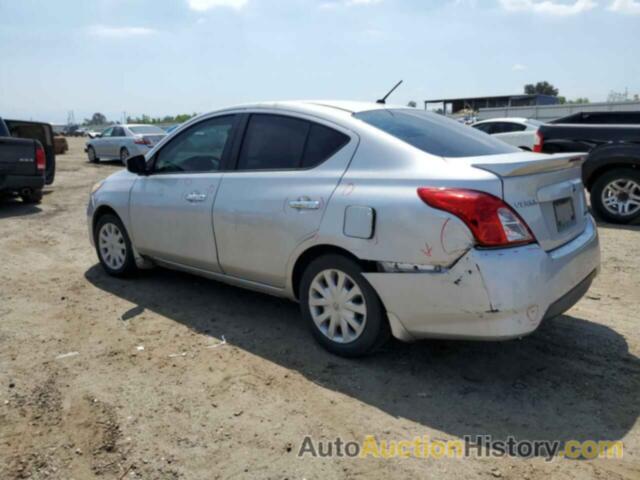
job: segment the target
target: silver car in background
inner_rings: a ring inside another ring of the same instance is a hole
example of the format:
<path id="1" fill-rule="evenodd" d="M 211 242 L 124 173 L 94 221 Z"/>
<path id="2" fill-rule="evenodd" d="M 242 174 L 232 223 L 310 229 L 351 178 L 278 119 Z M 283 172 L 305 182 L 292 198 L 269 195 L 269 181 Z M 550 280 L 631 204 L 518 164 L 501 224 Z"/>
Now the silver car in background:
<path id="1" fill-rule="evenodd" d="M 164 130 L 154 125 L 134 124 L 127 125 L 115 125 L 106 129 L 97 136 L 88 141 L 85 149 L 89 161 L 93 163 L 97 162 L 102 159 L 107 160 L 119 159 L 125 165 L 128 158 L 132 156 L 144 155 L 168 134 Z"/>
<path id="2" fill-rule="evenodd" d="M 317 340 L 331 352 L 348 357 L 371 352 L 391 335 L 406 341 L 429 337 L 493 340 L 516 338 L 533 332 L 543 320 L 563 313 L 585 294 L 600 266 L 599 242 L 595 224 L 588 211 L 580 176 L 583 157 L 572 154 L 536 154 L 522 151 L 439 115 L 408 108 L 353 102 L 282 102 L 235 107 L 199 116 L 182 125 L 143 157 L 130 157 L 127 171 L 118 172 L 93 187 L 87 211 L 89 236 L 105 272 L 115 276 L 131 275 L 136 269 L 160 265 L 298 301 L 303 317 Z"/>

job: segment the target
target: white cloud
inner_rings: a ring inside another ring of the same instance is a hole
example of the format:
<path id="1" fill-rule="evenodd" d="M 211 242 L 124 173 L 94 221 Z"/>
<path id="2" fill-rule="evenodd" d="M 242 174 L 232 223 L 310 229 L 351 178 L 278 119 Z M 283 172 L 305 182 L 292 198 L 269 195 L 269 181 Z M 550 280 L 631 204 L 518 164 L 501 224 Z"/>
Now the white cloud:
<path id="1" fill-rule="evenodd" d="M 366 5 L 371 5 L 375 4 L 382 3 L 382 0 L 333 0 L 321 3 L 319 6 L 322 9 L 333 9 L 341 7 L 361 6 Z"/>
<path id="2" fill-rule="evenodd" d="M 598 4 L 593 0 L 574 0 L 568 3 L 555 0 L 500 0 L 501 5 L 507 10 L 516 12 L 521 11 L 528 11 L 537 13 L 561 16 L 575 15 L 595 8 Z"/>
<path id="3" fill-rule="evenodd" d="M 216 8 L 221 7 L 226 7 L 235 9 L 239 10 L 246 6 L 249 0 L 187 0 L 188 5 L 190 9 L 197 11 L 205 11 Z"/>
<path id="4" fill-rule="evenodd" d="M 527 69 L 527 67 L 525 65 L 517 63 L 512 66 L 512 70 L 515 71 L 522 71 Z"/>
<path id="5" fill-rule="evenodd" d="M 143 27 L 119 27 L 100 25 L 92 25 L 87 28 L 88 34 L 95 36 L 111 38 L 123 38 L 137 36 L 144 36 L 158 33 L 154 29 Z"/>
<path id="6" fill-rule="evenodd" d="M 626 14 L 640 14 L 640 0 L 614 0 L 611 4 L 608 9 L 615 12 Z"/>

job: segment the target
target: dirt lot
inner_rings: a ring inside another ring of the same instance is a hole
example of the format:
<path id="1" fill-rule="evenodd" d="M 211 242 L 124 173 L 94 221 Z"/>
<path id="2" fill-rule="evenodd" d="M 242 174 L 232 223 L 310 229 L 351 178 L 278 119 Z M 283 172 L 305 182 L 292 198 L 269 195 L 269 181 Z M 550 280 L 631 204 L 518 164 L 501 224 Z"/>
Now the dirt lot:
<path id="1" fill-rule="evenodd" d="M 640 304 L 640 228 L 600 224 L 604 268 L 587 296 L 566 315 L 546 323 L 534 334 L 520 341 L 493 343 L 428 341 L 409 345 L 392 343 L 375 356 L 353 362 L 328 355 L 316 345 L 300 321 L 296 304 L 182 274 L 157 269 L 128 282 L 107 277 L 97 265 L 96 255 L 86 239 L 85 206 L 91 184 L 122 167 L 116 164 L 87 164 L 80 139 L 70 139 L 70 153 L 59 157 L 57 180 L 39 206 L 26 206 L 16 200 L 0 204 L 0 478 L 186 478 L 499 478 L 527 479 L 558 478 L 640 479 L 640 331 L 638 327 Z M 426 435 L 433 439 L 453 439 L 468 435 L 490 435 L 496 438 L 579 440 L 624 440 L 624 460 L 510 459 L 300 459 L 296 456 L 305 434 L 317 440 L 361 440 L 370 433 L 382 440 L 402 440 Z"/>

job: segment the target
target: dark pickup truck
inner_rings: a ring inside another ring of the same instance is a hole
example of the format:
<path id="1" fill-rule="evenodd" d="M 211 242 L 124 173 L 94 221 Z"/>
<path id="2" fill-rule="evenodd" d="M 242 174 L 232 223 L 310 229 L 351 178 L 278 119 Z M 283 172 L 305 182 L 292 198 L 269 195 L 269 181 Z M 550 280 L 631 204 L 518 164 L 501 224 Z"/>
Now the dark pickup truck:
<path id="1" fill-rule="evenodd" d="M 45 123 L 11 120 L 4 120 L 0 118 L 0 194 L 19 195 L 26 203 L 38 203 L 42 198 L 42 190 L 45 184 L 52 184 L 55 174 L 55 155 L 53 145 L 53 132 L 51 126 Z"/>
<path id="2" fill-rule="evenodd" d="M 591 206 L 600 217 L 613 223 L 628 223 L 640 219 L 640 124 L 570 124 L 543 124 L 538 131 L 533 151 L 547 153 L 580 152 L 589 152 L 582 171 L 583 182 L 590 194 Z"/>

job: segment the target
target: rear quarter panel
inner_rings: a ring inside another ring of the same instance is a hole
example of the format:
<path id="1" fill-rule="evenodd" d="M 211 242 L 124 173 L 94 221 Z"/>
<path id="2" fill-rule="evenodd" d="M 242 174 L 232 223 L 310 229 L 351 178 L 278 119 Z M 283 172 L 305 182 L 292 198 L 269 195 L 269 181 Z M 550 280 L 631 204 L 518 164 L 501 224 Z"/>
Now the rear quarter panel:
<path id="1" fill-rule="evenodd" d="M 392 138 L 381 140 L 373 136 L 362 135 L 360 145 L 348 169 L 328 203 L 319 231 L 314 236 L 303 242 L 292 256 L 290 268 L 304 251 L 316 245 L 332 245 L 343 248 L 362 260 L 384 261 L 446 267 L 452 264 L 473 246 L 473 237 L 462 221 L 448 213 L 428 207 L 417 195 L 417 187 L 446 187 L 473 188 L 501 196 L 501 185 L 496 176 L 488 172 L 462 165 L 458 168 L 438 157 L 432 156 Z M 350 206 L 362 206 L 372 208 L 376 214 L 373 235 L 370 239 L 355 238 L 345 235 L 345 211 Z"/>

